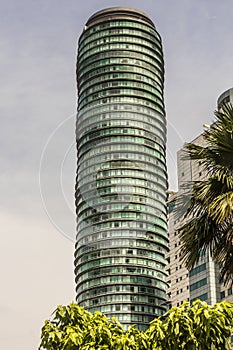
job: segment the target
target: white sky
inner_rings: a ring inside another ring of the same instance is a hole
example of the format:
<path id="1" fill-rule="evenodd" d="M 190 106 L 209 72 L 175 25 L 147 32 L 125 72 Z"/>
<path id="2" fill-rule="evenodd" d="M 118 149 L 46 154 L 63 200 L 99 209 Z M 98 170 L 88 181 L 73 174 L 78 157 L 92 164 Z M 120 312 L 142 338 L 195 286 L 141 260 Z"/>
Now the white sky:
<path id="1" fill-rule="evenodd" d="M 73 193 L 75 176 L 74 127 L 74 119 L 76 107 L 76 92 L 75 71 L 77 40 L 88 17 L 96 11 L 106 7 L 117 6 L 131 6 L 145 11 L 150 15 L 163 39 L 165 62 L 165 95 L 168 126 L 168 165 L 171 190 L 176 188 L 176 152 L 185 142 L 194 139 L 202 130 L 202 125 L 212 121 L 217 98 L 223 91 L 233 86 L 233 58 L 232 32 L 233 0 L 227 0 L 156 0 L 112 1 L 96 0 L 80 1 L 13 0 L 0 3 L 0 55 L 1 97 L 0 101 L 1 123 L 1 174 L 0 178 L 1 194 L 1 251 L 0 348 L 6 350 L 18 349 L 22 350 L 38 348 L 41 326 L 58 304 L 66 304 L 74 300 L 74 284 L 73 261 L 75 222 Z"/>

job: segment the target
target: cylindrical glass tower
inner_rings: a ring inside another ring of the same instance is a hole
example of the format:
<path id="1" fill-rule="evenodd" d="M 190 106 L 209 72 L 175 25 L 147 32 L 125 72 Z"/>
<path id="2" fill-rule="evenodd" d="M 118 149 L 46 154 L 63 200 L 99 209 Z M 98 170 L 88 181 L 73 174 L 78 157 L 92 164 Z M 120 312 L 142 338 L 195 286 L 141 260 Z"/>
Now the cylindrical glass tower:
<path id="1" fill-rule="evenodd" d="M 77 173 L 76 192 L 77 230 L 75 260 L 75 269 L 77 288 L 77 302 L 92 311 L 99 310 L 111 317 L 117 317 L 123 325 L 135 324 L 141 329 L 145 329 L 150 321 L 166 309 L 165 254 L 168 248 L 166 199 L 167 179 L 165 156 L 166 128 L 163 95 L 164 68 L 161 39 L 153 23 L 144 12 L 129 8 L 115 7 L 97 12 L 89 19 L 79 40 L 77 70 L 78 98 L 77 133 Z"/>
<path id="2" fill-rule="evenodd" d="M 217 104 L 218 108 L 222 108 L 220 107 L 224 104 L 231 103 L 233 103 L 233 88 L 231 88 L 225 91 L 218 97 Z"/>

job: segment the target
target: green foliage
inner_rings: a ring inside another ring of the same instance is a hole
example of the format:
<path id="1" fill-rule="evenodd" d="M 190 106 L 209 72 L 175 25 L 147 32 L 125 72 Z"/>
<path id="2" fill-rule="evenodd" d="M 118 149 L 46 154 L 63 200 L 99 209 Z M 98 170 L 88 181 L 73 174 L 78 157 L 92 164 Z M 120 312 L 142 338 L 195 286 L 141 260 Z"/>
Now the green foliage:
<path id="1" fill-rule="evenodd" d="M 191 307 L 187 301 L 179 307 L 174 307 L 167 312 L 164 316 L 154 319 L 145 332 L 140 332 L 138 329 L 131 326 L 125 331 L 122 325 L 115 319 L 109 319 L 99 312 L 92 314 L 81 307 L 74 303 L 67 306 L 58 306 L 51 321 L 46 320 L 42 332 L 40 349 L 53 350 L 179 350 L 183 349 L 194 350 L 225 350 L 230 349 L 229 339 L 233 329 L 233 304 L 224 302 L 218 303 L 212 306 L 198 300 L 194 302 Z"/>
<path id="2" fill-rule="evenodd" d="M 221 271 L 221 278 L 226 282 L 233 278 L 233 106 L 229 104 L 221 107 L 220 111 L 215 111 L 216 120 L 205 134 L 206 144 L 205 148 L 191 143 L 187 144 L 187 156 L 194 160 L 199 160 L 207 171 L 208 175 L 207 180 L 194 182 L 190 193 L 178 198 L 177 203 L 177 213 L 183 215 L 185 211 L 187 221 L 179 230 L 180 236 L 183 244 L 181 248 L 186 266 L 190 269 L 194 267 L 198 262 L 201 251 L 209 250 L 215 262 L 219 263 Z"/>
<path id="3" fill-rule="evenodd" d="M 200 350 L 217 349 L 229 349 L 229 337 L 230 337 L 233 325 L 233 305 L 225 302 L 219 303 L 213 306 L 209 306 L 206 302 L 202 302 L 198 300 L 191 306 L 186 302 L 179 307 L 174 307 L 164 315 L 165 320 L 156 319 L 152 322 L 147 332 L 149 336 L 149 341 L 152 343 L 151 350 L 157 350 L 196 349 Z"/>
<path id="4" fill-rule="evenodd" d="M 51 321 L 45 321 L 45 325 L 42 329 L 42 339 L 40 349 L 55 350 L 76 350 L 80 349 L 85 350 L 93 350 L 118 349 L 112 345 L 117 345 L 119 341 L 124 333 L 124 330 L 118 321 L 113 319 L 110 322 L 100 311 L 93 314 L 87 311 L 83 308 L 74 303 L 67 306 L 58 306 L 54 313 L 54 319 Z"/>

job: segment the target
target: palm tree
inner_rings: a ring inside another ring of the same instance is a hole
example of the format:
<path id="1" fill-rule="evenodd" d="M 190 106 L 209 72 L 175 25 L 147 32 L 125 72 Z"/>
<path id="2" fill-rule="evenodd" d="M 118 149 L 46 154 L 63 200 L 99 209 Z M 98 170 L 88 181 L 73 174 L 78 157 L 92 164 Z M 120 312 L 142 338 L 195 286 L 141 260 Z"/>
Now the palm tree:
<path id="1" fill-rule="evenodd" d="M 193 268 L 198 261 L 202 251 L 209 250 L 214 261 L 219 264 L 222 279 L 226 284 L 233 276 L 233 106 L 230 104 L 221 106 L 220 110 L 215 112 L 216 119 L 209 129 L 205 131 L 206 147 L 199 146 L 191 143 L 187 144 L 187 155 L 193 160 L 199 160 L 206 170 L 208 175 L 206 180 L 193 183 L 188 206 L 185 214 L 186 222 L 179 229 L 182 245 L 181 249 L 185 263 L 188 269 Z M 185 209 L 184 196 L 178 197 L 178 209 Z"/>

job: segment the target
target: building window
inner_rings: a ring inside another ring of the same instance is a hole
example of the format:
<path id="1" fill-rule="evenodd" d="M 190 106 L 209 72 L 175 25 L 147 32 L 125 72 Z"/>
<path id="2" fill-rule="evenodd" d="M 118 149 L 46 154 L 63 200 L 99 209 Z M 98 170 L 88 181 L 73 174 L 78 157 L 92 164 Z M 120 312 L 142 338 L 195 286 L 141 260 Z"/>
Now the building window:
<path id="1" fill-rule="evenodd" d="M 195 298 L 190 300 L 190 304 L 194 303 L 192 302 L 198 299 L 202 301 L 206 301 L 208 298 L 208 293 L 205 293 Z"/>
<path id="2" fill-rule="evenodd" d="M 228 296 L 232 295 L 232 289 L 231 286 L 228 290 Z"/>
<path id="3" fill-rule="evenodd" d="M 205 279 L 200 280 L 197 282 L 190 285 L 190 291 L 193 291 L 207 284 L 207 278 L 203 278 Z"/>
<path id="4" fill-rule="evenodd" d="M 200 265 L 190 271 L 189 276 L 191 277 L 205 270 L 206 270 L 206 263 L 204 263 Z"/>
<path id="5" fill-rule="evenodd" d="M 225 299 L 225 291 L 221 291 L 220 296 L 221 299 Z"/>

